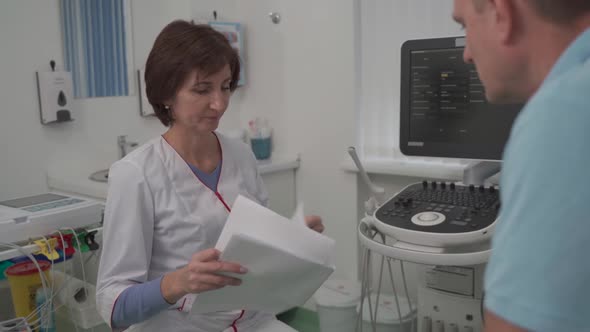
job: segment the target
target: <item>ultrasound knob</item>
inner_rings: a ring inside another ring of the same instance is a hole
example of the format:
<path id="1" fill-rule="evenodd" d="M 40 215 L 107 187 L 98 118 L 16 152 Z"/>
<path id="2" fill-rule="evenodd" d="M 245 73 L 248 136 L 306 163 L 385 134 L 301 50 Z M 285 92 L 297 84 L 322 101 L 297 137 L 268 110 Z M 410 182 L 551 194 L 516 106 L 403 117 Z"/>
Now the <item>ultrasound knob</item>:
<path id="1" fill-rule="evenodd" d="M 434 221 L 434 220 L 438 219 L 438 216 L 436 214 L 432 213 L 424 213 L 418 216 L 418 220 L 428 222 Z"/>
<path id="2" fill-rule="evenodd" d="M 431 184 L 432 189 L 436 189 L 437 185 L 436 181 L 432 181 Z"/>
<path id="3" fill-rule="evenodd" d="M 440 186 L 442 190 L 446 189 L 446 183 L 445 182 L 441 182 Z"/>
<path id="4" fill-rule="evenodd" d="M 442 214 L 437 212 L 420 212 L 411 217 L 411 222 L 415 224 L 415 225 L 428 227 L 431 226 L 435 226 L 445 221 L 446 217 Z"/>

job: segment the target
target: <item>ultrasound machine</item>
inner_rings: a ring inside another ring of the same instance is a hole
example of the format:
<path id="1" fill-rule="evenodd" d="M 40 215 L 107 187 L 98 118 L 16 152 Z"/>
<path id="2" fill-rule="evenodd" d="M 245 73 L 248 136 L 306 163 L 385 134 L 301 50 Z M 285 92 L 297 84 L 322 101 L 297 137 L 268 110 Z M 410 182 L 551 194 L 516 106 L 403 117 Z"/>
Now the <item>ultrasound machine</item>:
<path id="1" fill-rule="evenodd" d="M 425 181 L 409 185 L 389 199 L 384 199 L 384 190 L 371 183 L 353 149 L 349 151 L 373 195 L 366 205 L 368 215 L 359 223 L 358 236 L 363 249 L 363 297 L 371 293 L 368 257 L 372 252 L 402 262 L 418 263 L 420 267 L 416 314 L 418 332 L 475 332 L 482 331 L 483 271 L 491 250 L 490 242 L 501 205 L 498 186 L 486 180 L 500 171 L 503 149 L 508 139 L 512 123 L 523 105 L 501 105 L 487 103 L 483 86 L 474 65 L 463 62 L 464 36 L 406 41 L 401 47 L 400 149 L 404 155 L 451 158 L 470 159 L 474 162 L 465 168 L 462 181 Z"/>

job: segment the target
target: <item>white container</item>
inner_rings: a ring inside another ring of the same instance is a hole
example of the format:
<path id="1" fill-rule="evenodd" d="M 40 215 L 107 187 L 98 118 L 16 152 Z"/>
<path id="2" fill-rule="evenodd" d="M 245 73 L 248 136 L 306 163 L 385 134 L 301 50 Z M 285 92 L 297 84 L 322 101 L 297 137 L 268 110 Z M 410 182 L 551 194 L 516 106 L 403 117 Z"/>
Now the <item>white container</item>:
<path id="1" fill-rule="evenodd" d="M 88 328 L 82 327 L 72 320 L 72 315 L 76 315 L 76 313 L 70 311 L 68 307 L 62 306 L 57 309 L 55 314 L 56 322 L 56 331 L 61 332 L 112 332 L 111 328 L 105 323 Z"/>
<path id="2" fill-rule="evenodd" d="M 356 308 L 360 302 L 361 289 L 360 284 L 356 282 L 340 280 L 327 280 L 316 293 L 314 297 L 316 303 L 321 332 L 355 332 L 357 314 Z"/>
<path id="3" fill-rule="evenodd" d="M 15 318 L 10 320 L 4 321 L 0 321 L 0 331 L 7 332 L 30 332 L 32 331 L 29 324 L 24 318 L 20 317 L 19 318 Z"/>
<path id="4" fill-rule="evenodd" d="M 400 308 L 399 313 L 398 311 L 395 297 L 392 295 L 380 294 L 376 319 L 376 332 L 413 332 L 417 330 L 416 311 L 416 306 L 413 302 L 411 311 L 408 299 L 398 295 L 398 299 Z M 363 306 L 363 313 L 362 332 L 373 332 L 370 313 L 369 303 L 369 299 L 365 298 Z M 372 309 L 374 314 L 376 308 L 375 303 L 378 294 L 371 294 Z M 399 315 L 401 312 L 401 325 Z M 360 309 L 360 304 L 357 309 Z"/>
<path id="5" fill-rule="evenodd" d="M 52 279 L 56 287 L 62 290 L 56 295 L 57 304 L 67 308 L 64 310 L 69 315 L 69 319 L 78 327 L 85 329 L 90 329 L 105 323 L 96 308 L 96 291 L 95 286 L 73 277 L 69 275 L 65 274 L 58 270 L 53 270 Z"/>
<path id="6" fill-rule="evenodd" d="M 15 317 L 15 315 L 9 283 L 6 279 L 0 279 L 0 300 L 0 316 L 0 322 L 9 320 Z"/>

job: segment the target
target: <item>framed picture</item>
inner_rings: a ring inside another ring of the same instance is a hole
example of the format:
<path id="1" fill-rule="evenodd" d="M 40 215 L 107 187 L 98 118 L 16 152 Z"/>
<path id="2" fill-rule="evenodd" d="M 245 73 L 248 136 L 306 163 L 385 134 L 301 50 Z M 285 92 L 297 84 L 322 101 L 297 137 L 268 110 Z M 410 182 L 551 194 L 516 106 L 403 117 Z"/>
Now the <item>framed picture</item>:
<path id="1" fill-rule="evenodd" d="M 243 86 L 245 83 L 245 76 L 244 53 L 242 27 L 240 23 L 227 22 L 223 22 L 213 21 L 208 24 L 214 29 L 220 32 L 225 35 L 228 40 L 233 48 L 236 49 L 240 57 L 241 65 L 240 78 L 238 82 L 238 86 Z"/>

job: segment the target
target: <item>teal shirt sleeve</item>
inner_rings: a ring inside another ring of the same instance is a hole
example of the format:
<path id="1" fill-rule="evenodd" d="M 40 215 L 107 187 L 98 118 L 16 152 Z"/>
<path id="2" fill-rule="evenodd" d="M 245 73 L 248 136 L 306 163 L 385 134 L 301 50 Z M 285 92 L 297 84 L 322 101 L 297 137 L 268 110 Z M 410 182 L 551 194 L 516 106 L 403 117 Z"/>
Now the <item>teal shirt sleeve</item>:
<path id="1" fill-rule="evenodd" d="M 493 240 L 493 250 L 485 275 L 485 307 L 509 322 L 532 331 L 590 331 L 590 247 L 590 78 L 587 74 L 585 80 L 558 80 L 547 86 L 544 92 L 529 103 L 515 126 L 505 153 L 501 187 L 502 207 Z"/>

